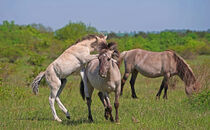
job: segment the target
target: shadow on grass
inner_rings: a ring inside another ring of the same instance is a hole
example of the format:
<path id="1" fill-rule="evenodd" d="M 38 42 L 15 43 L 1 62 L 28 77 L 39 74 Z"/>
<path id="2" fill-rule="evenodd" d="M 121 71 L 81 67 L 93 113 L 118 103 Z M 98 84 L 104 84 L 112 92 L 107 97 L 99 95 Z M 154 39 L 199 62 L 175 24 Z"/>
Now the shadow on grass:
<path id="1" fill-rule="evenodd" d="M 80 118 L 82 119 L 75 120 L 69 119 L 71 120 L 66 119 L 62 120 L 61 124 L 64 125 L 68 125 L 75 126 L 81 124 L 89 124 L 93 122 L 90 122 L 88 119 L 84 118 Z M 15 120 L 21 120 L 25 121 L 23 120 L 28 121 L 47 121 L 58 122 L 56 121 L 55 121 L 51 118 L 43 118 L 37 117 L 39 118 L 35 117 L 31 117 L 27 118 L 18 118 Z"/>
<path id="2" fill-rule="evenodd" d="M 34 117 L 31 117 L 27 118 L 19 118 L 15 120 L 24 120 L 37 121 L 48 121 L 52 120 L 53 122 L 52 118 L 40 118 Z"/>
<path id="3" fill-rule="evenodd" d="M 82 119 L 74 120 L 69 119 L 71 120 L 63 120 L 61 124 L 66 125 L 70 125 L 75 126 L 81 124 L 89 124 L 93 122 L 90 122 L 88 119 L 84 118 L 80 118 Z"/>

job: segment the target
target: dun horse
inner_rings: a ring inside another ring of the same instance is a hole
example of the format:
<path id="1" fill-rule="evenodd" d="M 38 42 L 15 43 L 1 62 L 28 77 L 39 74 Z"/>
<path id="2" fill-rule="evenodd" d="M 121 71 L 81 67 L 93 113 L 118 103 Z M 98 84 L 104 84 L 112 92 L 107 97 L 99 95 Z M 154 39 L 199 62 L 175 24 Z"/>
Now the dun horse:
<path id="1" fill-rule="evenodd" d="M 88 118 L 90 121 L 94 121 L 93 120 L 91 112 L 91 99 L 94 88 L 100 91 L 98 94 L 105 108 L 105 113 L 104 115 L 107 120 L 110 116 L 110 121 L 114 121 L 112 115 L 112 107 L 110 103 L 109 97 L 109 93 L 111 92 L 115 92 L 115 100 L 114 104 L 116 112 L 115 122 L 116 121 L 117 123 L 119 119 L 118 116 L 119 99 L 121 87 L 121 76 L 119 68 L 117 63 L 118 59 L 113 59 L 115 56 L 115 58 L 119 57 L 119 53 L 116 49 L 116 44 L 114 43 L 109 43 L 107 46 L 103 47 L 98 59 L 95 59 L 88 63 L 85 69 L 85 76 L 84 81 L 81 81 L 80 91 L 83 98 L 84 100 L 86 96 L 89 115 L 88 114 Z"/>
<path id="2" fill-rule="evenodd" d="M 82 40 L 71 46 L 66 50 L 54 61 L 50 64 L 44 72 L 40 72 L 40 74 L 36 77 L 32 83 L 32 88 L 34 93 L 37 94 L 38 92 L 38 86 L 43 77 L 45 77 L 48 84 L 51 90 L 50 96 L 49 97 L 49 101 L 53 116 L 55 121 L 61 122 L 62 120 L 57 116 L 56 111 L 54 105 L 55 100 L 62 111 L 63 111 L 68 119 L 70 119 L 70 116 L 66 108 L 62 103 L 59 98 L 59 96 L 61 93 L 67 81 L 66 78 L 74 72 L 77 71 L 81 70 L 81 68 L 83 68 L 86 63 L 95 58 L 97 58 L 97 55 L 90 55 L 90 52 L 97 50 L 100 45 L 103 44 L 107 44 L 106 41 L 106 37 L 101 35 L 100 36 L 94 35 L 89 35 L 85 37 Z"/>
<path id="3" fill-rule="evenodd" d="M 185 85 L 185 91 L 187 95 L 189 95 L 194 91 L 196 90 L 198 85 L 196 82 L 196 80 L 192 70 L 189 65 L 185 62 L 183 58 L 182 58 L 173 51 L 169 50 L 161 52 L 153 52 L 140 49 L 134 49 L 129 51 L 125 51 L 121 53 L 121 61 L 124 60 L 125 68 L 125 73 L 121 82 L 121 96 L 123 92 L 123 87 L 130 73 L 132 73 L 131 79 L 130 82 L 132 92 L 132 96 L 133 98 L 137 98 L 134 87 L 135 82 L 138 72 L 147 77 L 154 78 L 162 76 L 164 77 L 162 81 L 162 83 L 158 92 L 156 96 L 159 100 L 163 87 L 164 89 L 164 94 L 163 98 L 167 100 L 167 94 L 168 84 L 169 78 L 175 75 L 177 75 L 184 81 Z"/>

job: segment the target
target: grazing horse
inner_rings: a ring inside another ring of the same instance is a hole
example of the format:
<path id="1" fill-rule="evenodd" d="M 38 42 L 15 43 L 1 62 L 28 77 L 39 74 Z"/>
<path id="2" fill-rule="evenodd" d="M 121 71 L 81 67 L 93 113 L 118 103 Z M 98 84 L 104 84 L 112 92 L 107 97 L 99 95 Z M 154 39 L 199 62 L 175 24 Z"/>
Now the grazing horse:
<path id="1" fill-rule="evenodd" d="M 112 115 L 112 107 L 110 103 L 109 97 L 109 93 L 111 92 L 115 92 L 115 100 L 114 104 L 116 112 L 115 120 L 117 123 L 119 119 L 118 115 L 119 99 L 121 87 L 121 76 L 119 68 L 118 69 L 117 59 L 113 59 L 118 55 L 119 58 L 119 54 L 116 53 L 118 52 L 116 49 L 116 43 L 110 43 L 106 46 L 108 47 L 103 47 L 98 59 L 93 60 L 88 63 L 85 69 L 85 77 L 83 82 L 81 79 L 80 92 L 84 100 L 86 96 L 89 115 L 88 116 L 89 121 L 93 121 L 92 115 L 91 112 L 91 98 L 94 88 L 100 91 L 98 95 L 105 108 L 105 113 L 104 115 L 107 120 L 110 117 L 110 121 L 114 121 Z"/>
<path id="2" fill-rule="evenodd" d="M 50 64 L 44 72 L 40 72 L 40 74 L 36 77 L 32 83 L 32 88 L 34 93 L 37 94 L 38 92 L 38 86 L 42 78 L 45 77 L 48 84 L 51 90 L 50 96 L 49 97 L 49 101 L 53 116 L 55 121 L 61 122 L 62 120 L 57 116 L 56 111 L 54 106 L 54 102 L 56 101 L 61 110 L 65 113 L 67 118 L 70 119 L 70 116 L 67 110 L 60 100 L 59 97 L 67 81 L 66 78 L 74 72 L 78 71 L 82 69 L 86 63 L 95 58 L 99 55 L 90 55 L 90 52 L 100 49 L 98 47 L 102 44 L 107 44 L 106 41 L 106 36 L 100 35 L 99 36 L 95 35 L 88 35 L 81 40 L 77 42 L 66 50 L 55 60 Z"/>
<path id="3" fill-rule="evenodd" d="M 159 100 L 163 87 L 164 89 L 164 94 L 163 98 L 167 100 L 167 93 L 169 78 L 175 75 L 177 75 L 184 81 L 185 85 L 185 91 L 187 95 L 191 95 L 192 92 L 198 89 L 198 85 L 192 70 L 188 64 L 186 63 L 184 59 L 171 50 L 169 50 L 161 52 L 153 52 L 140 49 L 132 49 L 134 50 L 125 51 L 120 54 L 120 63 L 123 59 L 124 60 L 125 68 L 125 73 L 122 79 L 121 84 L 121 96 L 123 92 L 123 87 L 130 73 L 132 73 L 131 79 L 130 82 L 132 92 L 132 96 L 133 98 L 137 98 L 134 87 L 135 82 L 138 72 L 147 77 L 154 78 L 162 76 L 164 77 L 162 81 L 162 83 L 158 92 L 156 96 Z"/>

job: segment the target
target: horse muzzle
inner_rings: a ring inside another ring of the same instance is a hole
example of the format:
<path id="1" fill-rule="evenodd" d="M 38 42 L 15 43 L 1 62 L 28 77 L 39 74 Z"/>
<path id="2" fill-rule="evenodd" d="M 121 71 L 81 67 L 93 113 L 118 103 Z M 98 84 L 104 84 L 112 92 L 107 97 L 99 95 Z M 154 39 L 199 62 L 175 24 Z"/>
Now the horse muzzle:
<path id="1" fill-rule="evenodd" d="M 107 76 L 107 74 L 105 73 L 99 72 L 99 74 L 102 78 L 106 78 Z"/>
<path id="2" fill-rule="evenodd" d="M 106 78 L 108 76 L 105 74 L 101 74 L 99 75 L 103 78 Z"/>

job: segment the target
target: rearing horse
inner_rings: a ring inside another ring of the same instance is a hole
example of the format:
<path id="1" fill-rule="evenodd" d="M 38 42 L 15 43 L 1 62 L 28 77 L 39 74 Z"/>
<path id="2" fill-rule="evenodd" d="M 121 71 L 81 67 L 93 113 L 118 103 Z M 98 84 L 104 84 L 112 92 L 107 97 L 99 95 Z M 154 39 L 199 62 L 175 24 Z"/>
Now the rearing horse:
<path id="1" fill-rule="evenodd" d="M 131 79 L 130 82 L 132 92 L 132 96 L 133 98 L 137 98 L 134 86 L 136 78 L 139 72 L 143 75 L 147 77 L 154 78 L 162 76 L 164 77 L 162 81 L 162 83 L 158 92 L 156 96 L 159 100 L 163 87 L 164 89 L 164 94 L 163 98 L 167 100 L 167 94 L 168 84 L 169 78 L 175 75 L 177 75 L 184 81 L 186 94 L 189 95 L 194 91 L 198 89 L 198 84 L 192 70 L 189 65 L 185 62 L 183 58 L 176 54 L 174 51 L 170 50 L 165 51 L 161 52 L 153 52 L 140 49 L 132 49 L 134 50 L 125 51 L 121 53 L 120 58 L 121 56 L 120 61 L 124 60 L 125 68 L 125 73 L 121 82 L 121 96 L 123 92 L 123 87 L 130 73 L 132 73 Z"/>
<path id="2" fill-rule="evenodd" d="M 99 49 L 97 48 L 103 44 L 107 44 L 106 41 L 106 36 L 100 35 L 99 36 L 95 35 L 89 35 L 85 37 L 82 40 L 77 42 L 66 50 L 55 60 L 50 64 L 44 72 L 40 72 L 40 74 L 36 77 L 32 83 L 33 92 L 36 94 L 38 93 L 38 86 L 42 78 L 45 77 L 48 84 L 51 90 L 50 96 L 49 97 L 49 101 L 53 116 L 55 121 L 61 122 L 62 120 L 57 116 L 56 111 L 54 106 L 54 102 L 56 101 L 61 110 L 65 113 L 67 118 L 70 119 L 70 116 L 67 110 L 60 100 L 59 97 L 67 81 L 66 78 L 74 72 L 79 71 L 83 68 L 86 63 L 95 58 L 97 58 L 97 55 L 90 55 L 90 51 L 91 52 Z"/>

